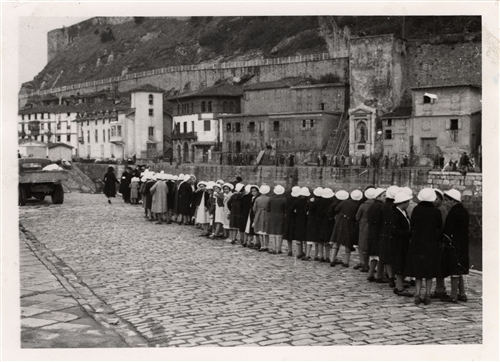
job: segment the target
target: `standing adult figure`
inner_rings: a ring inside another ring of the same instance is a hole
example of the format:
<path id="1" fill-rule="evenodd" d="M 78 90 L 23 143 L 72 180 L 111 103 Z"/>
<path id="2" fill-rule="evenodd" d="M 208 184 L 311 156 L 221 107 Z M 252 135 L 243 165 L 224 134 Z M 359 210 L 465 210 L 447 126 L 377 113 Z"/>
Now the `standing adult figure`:
<path id="1" fill-rule="evenodd" d="M 209 234 L 208 230 L 209 220 L 209 215 L 207 207 L 207 201 L 208 195 L 206 191 L 207 183 L 203 181 L 200 181 L 197 186 L 198 186 L 193 198 L 193 203 L 196 207 L 195 214 L 194 216 L 197 224 L 199 224 L 204 233 L 199 236 L 208 236 Z"/>
<path id="2" fill-rule="evenodd" d="M 432 285 L 432 280 L 436 274 L 436 258 L 438 251 L 441 235 L 442 221 L 440 211 L 434 207 L 434 203 L 436 196 L 435 190 L 429 188 L 424 188 L 419 193 L 417 197 L 420 202 L 413 211 L 411 219 L 411 223 L 412 235 L 407 259 L 405 267 L 405 275 L 416 278 L 416 289 L 414 297 L 415 304 L 419 304 L 422 302 L 427 305 L 431 303 L 430 297 Z M 424 299 L 420 296 L 423 279 L 426 281 Z"/>
<path id="3" fill-rule="evenodd" d="M 381 227 L 379 243 L 379 258 L 380 264 L 385 268 L 389 278 L 389 286 L 393 289 L 395 286 L 395 280 L 392 268 L 392 258 L 393 254 L 392 251 L 391 234 L 392 226 L 391 226 L 393 214 L 391 210 L 396 195 L 400 189 L 398 186 L 393 185 L 388 188 L 386 192 L 386 198 L 381 210 Z"/>
<path id="4" fill-rule="evenodd" d="M 318 247 L 317 243 L 318 237 L 318 231 L 315 227 L 316 217 L 318 202 L 321 198 L 323 188 L 317 186 L 313 191 L 313 197 L 308 199 L 308 218 L 307 231 L 306 254 L 301 260 L 311 260 L 311 253 L 314 246 L 316 255 L 315 260 L 320 260 L 317 256 L 318 252 Z"/>
<path id="5" fill-rule="evenodd" d="M 268 234 L 270 246 L 270 252 L 273 254 L 282 254 L 282 244 L 286 210 L 286 204 L 287 200 L 284 194 L 285 190 L 283 186 L 279 185 L 276 185 L 273 191 L 274 195 L 270 197 L 267 207 L 267 218 L 266 233 Z"/>
<path id="6" fill-rule="evenodd" d="M 293 243 L 294 237 L 295 219 L 295 215 L 293 210 L 296 199 L 300 193 L 300 186 L 293 186 L 290 195 L 286 196 L 285 215 L 285 219 L 283 229 L 283 239 L 287 241 L 288 251 L 288 256 L 293 256 Z"/>
<path id="7" fill-rule="evenodd" d="M 166 184 L 164 180 L 164 175 L 160 173 L 157 177 L 157 182 L 151 187 L 150 192 L 153 195 L 152 200 L 151 212 L 156 215 L 157 219 L 158 219 L 157 224 L 161 224 L 165 219 L 165 215 L 167 211 L 167 194 L 168 190 Z"/>
<path id="8" fill-rule="evenodd" d="M 374 194 L 374 202 L 368 210 L 367 212 L 368 230 L 368 244 L 369 266 L 369 275 L 367 279 L 370 282 L 374 282 L 383 278 L 383 272 L 384 268 L 379 264 L 379 236 L 382 225 L 381 210 L 385 200 L 386 190 L 383 188 L 376 188 Z M 377 270 L 377 274 L 375 277 L 375 268 Z"/>
<path id="9" fill-rule="evenodd" d="M 325 252 L 325 262 L 329 263 L 333 260 L 330 260 L 331 248 L 330 241 L 335 225 L 335 217 L 336 215 L 335 210 L 337 206 L 342 200 L 338 199 L 334 192 L 330 206 L 327 210 L 326 215 L 323 226 L 323 231 L 321 235 L 324 244 Z"/>
<path id="10" fill-rule="evenodd" d="M 326 261 L 325 257 L 328 255 L 325 251 L 325 243 L 327 242 L 323 236 L 324 232 L 324 227 L 327 216 L 327 212 L 329 208 L 333 201 L 334 194 L 333 190 L 329 188 L 324 188 L 321 193 L 321 198 L 317 202 L 316 210 L 315 214 L 315 218 L 313 226 L 315 232 L 314 237 L 318 253 L 318 261 L 322 262 Z"/>
<path id="11" fill-rule="evenodd" d="M 103 178 L 104 182 L 104 190 L 103 190 L 105 195 L 108 199 L 108 203 L 111 204 L 111 202 L 110 198 L 114 198 L 116 195 L 116 187 L 119 183 L 114 172 L 114 168 L 110 166 L 107 171 Z"/>
<path id="12" fill-rule="evenodd" d="M 241 197 L 241 206 L 240 204 L 241 212 L 241 218 L 235 219 L 238 228 L 241 234 L 243 235 L 242 240 L 242 247 L 252 247 L 251 241 L 252 236 L 253 237 L 250 233 L 250 227 L 248 232 L 246 231 L 247 221 L 248 221 L 252 206 L 252 202 L 253 196 L 251 192 L 252 185 L 248 184 L 242 190 L 243 195 Z"/>
<path id="13" fill-rule="evenodd" d="M 185 175 L 183 181 L 179 186 L 178 199 L 178 212 L 181 216 L 180 221 L 178 221 L 178 225 L 186 224 L 190 224 L 191 209 L 193 190 L 191 185 L 192 179 L 190 175 Z"/>
<path id="14" fill-rule="evenodd" d="M 450 208 L 446 220 L 443 230 L 444 246 L 441 264 L 443 275 L 451 277 L 451 291 L 450 296 L 443 297 L 441 301 L 456 303 L 459 301 L 467 302 L 467 296 L 465 292 L 465 288 L 463 276 L 469 274 L 469 214 L 461 202 L 461 195 L 458 190 L 452 189 L 444 192 L 445 196 L 446 202 Z"/>
<path id="15" fill-rule="evenodd" d="M 296 241 L 297 247 L 297 253 L 296 257 L 301 258 L 305 256 L 303 245 L 307 240 L 307 225 L 308 199 L 307 199 L 310 195 L 310 190 L 306 187 L 302 187 L 300 191 L 299 196 L 294 204 L 293 211 L 295 215 L 295 220 L 294 237 Z"/>
<path id="16" fill-rule="evenodd" d="M 241 183 L 237 183 L 235 186 L 234 192 L 227 202 L 227 206 L 229 210 L 229 221 L 230 235 L 232 242 L 236 243 L 237 238 L 239 233 L 240 237 L 240 243 L 243 243 L 244 224 L 245 220 L 242 214 L 242 199 L 244 195 L 244 187 L 245 185 Z"/>
<path id="17" fill-rule="evenodd" d="M 368 240 L 368 219 L 367 214 L 369 209 L 374 203 L 375 188 L 369 188 L 363 193 L 367 200 L 361 204 L 357 211 L 356 218 L 359 227 L 358 246 L 359 257 L 360 263 L 353 268 L 355 269 L 361 269 L 362 272 L 368 272 L 369 270 Z"/>
<path id="18" fill-rule="evenodd" d="M 132 176 L 131 171 L 132 171 L 131 167 L 126 167 L 126 168 L 121 177 L 119 190 L 122 195 L 123 199 L 126 203 L 130 202 L 130 184 Z"/>
<path id="19" fill-rule="evenodd" d="M 261 247 L 260 240 L 255 237 L 255 241 L 252 243 L 250 243 L 250 238 L 253 239 L 255 235 L 254 228 L 254 222 L 255 214 L 253 210 L 254 203 L 256 198 L 260 196 L 259 187 L 255 185 L 248 185 L 244 188 L 248 187 L 251 198 L 250 208 L 249 211 L 245 228 L 245 232 L 247 235 L 248 241 L 248 245 L 250 248 L 260 250 Z"/>

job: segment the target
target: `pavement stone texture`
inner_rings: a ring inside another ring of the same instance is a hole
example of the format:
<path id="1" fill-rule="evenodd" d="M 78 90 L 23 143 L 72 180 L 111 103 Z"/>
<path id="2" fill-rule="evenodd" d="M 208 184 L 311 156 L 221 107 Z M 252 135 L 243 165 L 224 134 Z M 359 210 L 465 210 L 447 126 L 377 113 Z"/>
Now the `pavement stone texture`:
<path id="1" fill-rule="evenodd" d="M 352 269 L 358 260 L 351 260 L 351 268 L 331 267 L 326 263 L 297 260 L 291 256 L 262 253 L 220 240 L 211 240 L 199 236 L 200 230 L 193 226 L 159 225 L 145 220 L 141 205 L 128 205 L 117 197 L 110 206 L 103 195 L 69 193 L 65 195 L 64 205 L 53 205 L 46 201 L 29 202 L 27 206 L 19 208 L 19 221 L 21 225 L 21 265 L 22 347 L 47 346 L 47 341 L 57 341 L 56 334 L 64 331 L 103 340 L 103 333 L 115 331 L 115 335 L 102 343 L 121 343 L 127 347 L 262 346 L 319 346 L 481 344 L 483 339 L 482 322 L 482 273 L 472 273 L 466 277 L 468 303 L 450 304 L 435 300 L 429 305 L 414 305 L 413 298 L 396 296 L 387 284 L 367 283 L 366 274 Z M 54 270 L 41 273 L 38 259 L 29 253 L 28 242 Z M 82 307 L 92 318 L 82 318 Z"/>

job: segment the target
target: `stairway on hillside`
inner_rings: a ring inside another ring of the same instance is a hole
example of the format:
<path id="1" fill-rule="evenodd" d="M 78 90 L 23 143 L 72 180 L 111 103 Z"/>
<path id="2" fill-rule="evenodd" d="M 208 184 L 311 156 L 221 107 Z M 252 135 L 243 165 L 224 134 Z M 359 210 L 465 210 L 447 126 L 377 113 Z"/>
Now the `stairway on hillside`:
<path id="1" fill-rule="evenodd" d="M 68 180 L 63 181 L 63 187 L 65 192 L 71 192 L 92 193 L 96 193 L 96 184 L 82 171 L 74 164 L 72 164 L 72 169 L 67 170 L 68 174 Z"/>
<path id="2" fill-rule="evenodd" d="M 348 115 L 344 112 L 343 112 L 337 128 L 333 131 L 328 140 L 327 144 L 325 148 L 324 153 L 331 156 L 336 155 L 348 155 L 349 135 L 349 128 Z"/>

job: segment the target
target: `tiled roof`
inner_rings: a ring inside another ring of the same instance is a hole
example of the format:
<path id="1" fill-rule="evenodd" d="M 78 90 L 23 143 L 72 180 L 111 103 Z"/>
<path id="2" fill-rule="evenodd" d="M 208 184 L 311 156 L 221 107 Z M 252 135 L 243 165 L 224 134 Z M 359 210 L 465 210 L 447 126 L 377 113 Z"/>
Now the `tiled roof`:
<path id="1" fill-rule="evenodd" d="M 411 117 L 412 113 L 412 106 L 406 107 L 401 106 L 396 108 L 390 112 L 385 114 L 381 117 L 382 119 L 397 118 L 407 118 Z"/>
<path id="2" fill-rule="evenodd" d="M 288 78 L 275 81 L 263 82 L 243 86 L 245 91 L 250 90 L 259 90 L 279 88 L 287 88 L 293 86 L 310 84 L 310 80 L 300 77 L 294 78 Z"/>
<path id="3" fill-rule="evenodd" d="M 129 91 L 132 93 L 135 92 L 145 92 L 160 93 L 164 93 L 165 91 L 165 90 L 154 86 L 150 84 L 147 84 L 140 86 Z"/>
<path id="4" fill-rule="evenodd" d="M 71 105 L 35 105 L 31 108 L 24 108 L 19 110 L 18 114 L 21 115 L 25 114 L 42 113 L 59 113 L 92 112 L 96 112 L 110 110 L 122 111 L 131 109 L 129 100 L 120 100 L 120 103 L 116 104 L 112 101 L 107 101 L 96 103 L 83 103 Z"/>
<path id="5" fill-rule="evenodd" d="M 198 97 L 221 97 L 225 96 L 230 97 L 240 97 L 243 93 L 243 86 L 239 85 L 225 84 L 221 84 L 210 87 L 204 88 L 199 90 L 178 95 L 174 97 L 169 98 L 168 100 L 173 100 Z"/>

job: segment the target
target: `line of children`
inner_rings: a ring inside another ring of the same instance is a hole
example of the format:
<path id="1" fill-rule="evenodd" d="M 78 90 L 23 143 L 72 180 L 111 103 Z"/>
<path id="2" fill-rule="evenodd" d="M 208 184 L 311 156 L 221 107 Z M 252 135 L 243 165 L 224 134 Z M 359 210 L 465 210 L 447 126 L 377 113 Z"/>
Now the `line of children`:
<path id="1" fill-rule="evenodd" d="M 358 248 L 359 262 L 353 268 L 368 274 L 368 282 L 387 283 L 398 296 L 413 296 L 416 304 L 430 304 L 430 299 L 435 298 L 454 303 L 467 300 L 464 288 L 463 275 L 468 273 L 468 214 L 461 202 L 460 192 L 453 189 L 444 192 L 424 187 L 418 195 L 419 204 L 414 202 L 412 190 L 407 187 L 390 186 L 388 189 L 369 187 L 363 191 L 357 189 L 350 192 L 340 190 L 334 193 L 332 189 L 316 187 L 311 195 L 309 188 L 296 186 L 288 193 L 282 185 L 277 185 L 272 189 L 267 185 L 260 186 L 226 183 L 222 180 L 195 183 L 196 178 L 192 175 L 182 175 L 176 176 L 146 171 L 142 176 L 140 189 L 146 216 L 149 220 L 171 223 L 175 219 L 180 224 L 196 225 L 204 231 L 201 235 L 212 239 L 223 238 L 234 244 L 274 254 L 282 254 L 283 239 L 288 243 L 288 255 L 307 261 L 312 260 L 329 263 L 332 268 L 339 264 L 346 268 L 350 266 L 351 253 Z M 444 279 L 451 275 L 451 296 L 446 293 Z M 436 290 L 431 294 L 432 278 L 437 278 Z M 420 292 L 425 278 L 425 291 L 423 299 Z M 340 248 L 343 247 L 343 260 L 338 259 Z M 416 287 L 414 293 L 407 290 L 411 285 Z M 415 281 L 405 281 L 405 277 L 415 278 Z"/>

